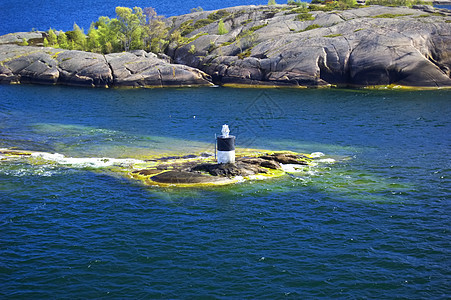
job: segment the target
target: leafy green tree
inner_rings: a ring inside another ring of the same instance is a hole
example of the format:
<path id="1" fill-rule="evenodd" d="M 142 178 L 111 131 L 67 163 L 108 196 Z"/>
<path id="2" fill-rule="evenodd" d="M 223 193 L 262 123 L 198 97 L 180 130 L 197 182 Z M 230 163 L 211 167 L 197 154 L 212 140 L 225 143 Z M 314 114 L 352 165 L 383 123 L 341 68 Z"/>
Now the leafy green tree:
<path id="1" fill-rule="evenodd" d="M 47 38 L 44 38 L 43 42 L 43 46 L 45 47 L 49 47 L 49 43 Z"/>
<path id="2" fill-rule="evenodd" d="M 50 47 L 58 47 L 57 35 L 55 34 L 54 30 L 50 29 L 49 29 L 47 37 L 48 42 Z"/>
<path id="3" fill-rule="evenodd" d="M 168 29 L 163 21 L 159 18 L 158 19 L 151 20 L 153 21 L 148 25 L 147 29 L 148 31 L 148 37 L 149 35 L 151 41 L 151 45 L 150 50 L 155 53 L 159 53 L 164 52 L 164 51 L 169 44 L 169 41 L 167 37 L 168 35 Z"/>
<path id="4" fill-rule="evenodd" d="M 266 5 L 276 5 L 276 1 L 274 0 L 268 0 L 268 4 Z"/>
<path id="5" fill-rule="evenodd" d="M 133 49 L 143 43 L 137 40 L 142 39 L 142 34 L 143 32 L 141 27 L 146 24 L 146 18 L 143 13 L 142 9 L 138 7 L 134 7 L 133 9 L 125 7 L 116 7 L 116 12 L 118 21 L 120 25 L 121 39 L 123 43 L 124 49 L 127 51 Z"/>
<path id="6" fill-rule="evenodd" d="M 110 53 L 116 51 L 123 51 L 122 44 L 119 38 L 119 34 L 120 28 L 119 22 L 116 18 L 111 19 L 107 17 L 99 17 L 98 21 L 91 25 L 96 28 L 96 32 L 98 36 L 98 41 L 100 45 L 102 53 Z"/>
<path id="7" fill-rule="evenodd" d="M 102 48 L 100 42 L 98 31 L 95 27 L 94 24 L 91 24 L 91 26 L 88 32 L 87 39 L 87 50 L 93 52 L 101 53 L 102 52 Z"/>
<path id="8" fill-rule="evenodd" d="M 218 24 L 218 34 L 221 35 L 227 34 L 228 32 L 222 19 L 221 18 Z"/>
<path id="9" fill-rule="evenodd" d="M 68 49 L 69 47 L 67 36 L 64 32 L 61 32 L 58 36 L 58 38 L 57 38 L 59 46 L 64 49 Z"/>
<path id="10" fill-rule="evenodd" d="M 86 50 L 86 36 L 81 28 L 75 23 L 74 22 L 73 30 L 71 31 L 66 32 L 66 34 L 68 38 L 71 42 L 70 43 L 70 47 L 68 48 L 75 50 L 82 50 L 82 51 Z"/>

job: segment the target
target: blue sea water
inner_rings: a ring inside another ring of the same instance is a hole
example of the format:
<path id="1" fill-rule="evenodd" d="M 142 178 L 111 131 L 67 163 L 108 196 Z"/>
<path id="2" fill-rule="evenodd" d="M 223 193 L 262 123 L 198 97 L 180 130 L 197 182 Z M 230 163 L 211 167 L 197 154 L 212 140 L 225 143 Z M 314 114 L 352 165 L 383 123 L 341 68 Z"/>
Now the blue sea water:
<path id="1" fill-rule="evenodd" d="M 0 299 L 90 298 L 185 299 L 282 299 L 446 299 L 451 297 L 450 185 L 451 120 L 450 91 L 337 90 L 245 89 L 208 88 L 182 89 L 87 89 L 57 86 L 0 86 L 0 147 L 42 151 L 80 158 L 102 157 L 123 158 L 154 154 L 178 154 L 213 150 L 212 137 L 227 122 L 241 147 L 308 152 L 321 151 L 338 162 L 272 180 L 246 182 L 230 186 L 190 189 L 147 187 L 104 169 L 82 166 L 64 166 L 47 162 L 31 164 L 25 160 L 0 161 Z M 100 15 L 113 16 L 115 6 L 152 6 L 166 16 L 185 13 L 197 6 L 209 9 L 248 4 L 264 4 L 268 1 L 170 1 L 19 1 L 1 0 L 0 5 L 0 33 L 53 28 L 67 30 L 76 22 L 85 28 Z"/>
<path id="2" fill-rule="evenodd" d="M 156 9 L 157 13 L 168 17 L 171 16 L 189 13 L 192 8 L 201 7 L 205 10 L 211 10 L 240 5 L 258 5 L 267 4 L 266 0 L 229 0 L 225 1 L 213 0 L 207 2 L 198 0 L 189 1 L 175 0 L 171 1 L 125 0 L 119 0 L 113 1 L 109 0 L 87 1 L 89 0 L 66 1 L 44 0 L 23 0 L 19 1 L 11 0 L 2 0 L 0 3 L 0 35 L 14 32 L 29 31 L 33 29 L 42 30 L 47 30 L 50 28 L 67 31 L 72 29 L 74 22 L 80 26 L 87 30 L 92 22 L 97 20 L 99 16 L 104 16 L 115 17 L 115 7 L 119 6 L 132 7 L 152 7 Z"/>
<path id="3" fill-rule="evenodd" d="M 451 262 L 450 225 L 450 91 L 322 90 L 197 88 L 189 89 L 89 89 L 55 86 L 4 86 L 0 87 L 0 146 L 64 154 L 68 157 L 136 157 L 148 153 L 188 153 L 192 151 L 213 151 L 212 138 L 226 122 L 237 137 L 237 146 L 306 152 L 321 151 L 338 162 L 271 180 L 246 182 L 223 187 L 195 188 L 147 187 L 106 170 L 79 166 L 62 166 L 46 162 L 31 164 L 26 161 L 0 162 L 0 299 L 78 298 L 201 299 L 331 299 L 445 299 L 450 297 Z"/>

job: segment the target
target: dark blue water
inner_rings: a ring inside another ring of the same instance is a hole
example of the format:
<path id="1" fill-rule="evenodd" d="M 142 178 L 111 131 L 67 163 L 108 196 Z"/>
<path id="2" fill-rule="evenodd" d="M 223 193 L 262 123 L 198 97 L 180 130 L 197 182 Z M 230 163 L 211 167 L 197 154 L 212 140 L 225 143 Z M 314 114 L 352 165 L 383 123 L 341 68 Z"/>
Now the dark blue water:
<path id="1" fill-rule="evenodd" d="M 158 153 L 212 150 L 211 138 L 226 121 L 237 138 L 238 146 L 310 152 L 321 151 L 337 159 L 338 163 L 311 169 L 307 172 L 265 181 L 247 182 L 230 186 L 189 189 L 146 187 L 109 171 L 100 169 L 61 166 L 46 162 L 30 164 L 26 161 L 0 161 L 0 299 L 75 298 L 184 298 L 239 299 L 243 298 L 288 299 L 336 298 L 349 299 L 445 299 L 450 297 L 451 262 L 450 225 L 450 91 L 257 90 L 213 88 L 192 89 L 118 90 L 36 86 L 0 86 L 0 146 L 60 153 L 76 157 L 138 157 L 147 153 Z"/>
<path id="2" fill-rule="evenodd" d="M 207 2 L 198 0 L 190 1 L 175 0 L 171 1 L 119 0 L 114 1 L 106 0 L 91 1 L 83 0 L 74 1 L 36 0 L 23 0 L 19 1 L 11 0 L 2 0 L 0 3 L 0 35 L 15 32 L 31 31 L 32 29 L 41 30 L 47 30 L 50 28 L 67 31 L 72 29 L 74 22 L 87 31 L 91 23 L 97 20 L 99 16 L 115 17 L 115 7 L 120 6 L 132 7 L 136 6 L 141 7 L 154 7 L 159 15 L 171 16 L 189 13 L 192 8 L 201 7 L 205 10 L 211 10 L 241 5 L 261 5 L 269 3 L 265 0 L 229 0 L 225 1 L 213 0 Z M 443 5 L 438 7 L 447 9 L 451 8 L 450 6 Z M 286 1 L 276 1 L 283 5 Z"/>
<path id="3" fill-rule="evenodd" d="M 205 10 L 211 10 L 240 5 L 256 5 L 267 4 L 266 0 L 233 0 L 221 1 L 217 0 L 207 1 L 196 0 L 192 1 L 173 0 L 175 1 L 116 0 L 118 1 L 104 0 L 91 1 L 85 0 L 72 1 L 38 0 L 23 0 L 19 1 L 9 0 L 2 0 L 0 3 L 0 35 L 14 32 L 29 31 L 33 28 L 39 30 L 47 30 L 50 28 L 67 31 L 72 29 L 74 22 L 80 26 L 87 30 L 92 22 L 97 20 L 99 16 L 104 16 L 115 17 L 115 7 L 119 6 L 134 7 L 154 7 L 158 14 L 167 16 L 179 15 L 189 13 L 191 9 L 201 6 Z"/>

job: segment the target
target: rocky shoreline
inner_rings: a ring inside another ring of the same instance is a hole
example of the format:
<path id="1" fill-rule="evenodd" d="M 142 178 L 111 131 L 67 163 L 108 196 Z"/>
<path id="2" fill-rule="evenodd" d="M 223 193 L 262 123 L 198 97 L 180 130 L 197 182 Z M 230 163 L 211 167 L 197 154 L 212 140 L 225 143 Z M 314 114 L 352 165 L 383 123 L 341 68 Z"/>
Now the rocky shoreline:
<path id="1" fill-rule="evenodd" d="M 385 85 L 395 85 L 411 87 L 442 88 L 451 88 L 451 12 L 426 6 L 415 6 L 411 8 L 374 6 L 338 11 L 312 11 L 303 19 L 294 7 L 286 5 L 270 6 L 242 6 L 220 10 L 224 16 L 223 21 L 228 32 L 224 34 L 218 34 L 218 20 L 206 22 L 185 36 L 191 41 L 183 45 L 171 43 L 166 52 L 157 55 L 140 50 L 102 55 L 95 53 L 41 47 L 38 42 L 45 36 L 45 32 L 16 33 L 0 37 L 0 83 L 13 84 L 27 83 L 68 85 L 94 87 L 170 87 L 222 85 L 244 86 L 323 87 L 363 87 Z M 189 24 L 200 24 L 218 11 L 208 12 L 198 12 L 166 19 L 167 26 L 173 31 Z M 35 46 L 19 46 L 25 40 Z"/>

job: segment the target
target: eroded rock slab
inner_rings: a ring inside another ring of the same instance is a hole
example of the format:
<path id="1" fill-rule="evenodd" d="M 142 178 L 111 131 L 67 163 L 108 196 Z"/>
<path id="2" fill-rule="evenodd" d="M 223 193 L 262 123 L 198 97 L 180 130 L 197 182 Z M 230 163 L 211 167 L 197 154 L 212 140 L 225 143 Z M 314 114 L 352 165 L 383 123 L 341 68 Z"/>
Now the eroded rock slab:
<path id="1" fill-rule="evenodd" d="M 208 75 L 201 71 L 188 66 L 171 64 L 166 59 L 160 59 L 153 54 L 140 51 L 132 53 L 128 52 L 105 55 L 81 51 L 29 46 L 22 46 L 6 43 L 0 44 L 0 83 L 25 83 L 58 84 L 93 87 L 137 87 L 141 86 L 150 87 L 195 86 L 204 86 L 211 85 Z"/>

